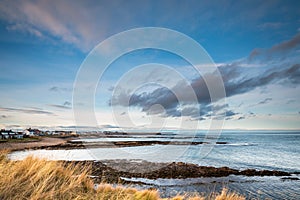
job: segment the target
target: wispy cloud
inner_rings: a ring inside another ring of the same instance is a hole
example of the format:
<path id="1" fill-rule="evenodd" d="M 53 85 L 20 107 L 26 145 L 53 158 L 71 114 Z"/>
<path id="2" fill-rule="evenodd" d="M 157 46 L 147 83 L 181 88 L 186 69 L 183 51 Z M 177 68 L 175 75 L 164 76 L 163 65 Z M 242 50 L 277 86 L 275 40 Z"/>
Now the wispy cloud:
<path id="1" fill-rule="evenodd" d="M 73 90 L 70 88 L 56 86 L 52 86 L 54 87 L 49 88 L 49 91 L 56 92 L 69 92 Z"/>
<path id="2" fill-rule="evenodd" d="M 283 25 L 283 23 L 279 22 L 267 22 L 263 23 L 259 25 L 258 26 L 259 29 L 277 29 L 282 27 Z"/>
<path id="3" fill-rule="evenodd" d="M 43 33 L 35 28 L 27 25 L 26 24 L 22 24 L 18 23 L 17 24 L 9 25 L 6 27 L 8 31 L 15 31 L 26 32 L 40 38 L 45 36 L 43 34 Z"/>
<path id="4" fill-rule="evenodd" d="M 299 33 L 296 35 L 291 39 L 283 42 L 279 44 L 273 46 L 270 50 L 271 52 L 275 52 L 280 51 L 280 52 L 284 51 L 288 51 L 292 50 L 297 47 L 299 47 L 300 43 L 300 33 Z"/>
<path id="5" fill-rule="evenodd" d="M 174 28 L 177 30 L 182 28 L 182 31 L 196 30 L 200 23 L 201 27 L 210 26 L 214 31 L 221 27 L 223 32 L 230 31 L 234 26 L 239 25 L 240 27 L 253 26 L 256 28 L 259 23 L 261 28 L 277 27 L 281 24 L 277 22 L 256 22 L 268 16 L 270 10 L 276 10 L 282 16 L 288 12 L 287 9 L 276 9 L 287 3 L 277 2 L 264 2 L 256 1 L 235 3 L 224 1 L 220 2 L 212 1 L 189 1 L 184 3 L 171 1 L 120 1 L 116 2 L 112 1 L 63 1 L 55 0 L 49 1 L 43 0 L 39 1 L 29 0 L 24 1 L 18 0 L 16 1 L 2 0 L 0 10 L 0 17 L 9 23 L 8 29 L 26 32 L 39 37 L 45 37 L 54 38 L 73 45 L 78 48 L 84 51 L 88 51 L 100 41 L 113 34 L 131 28 L 142 26 L 156 26 Z M 211 21 L 216 22 L 220 21 L 222 22 L 215 26 L 211 26 Z M 231 17 L 233 12 L 235 17 Z M 180 27 L 175 25 L 180 23 Z M 148 17 L 153 15 L 157 17 Z M 182 14 L 178 15 L 179 11 Z"/>
<path id="6" fill-rule="evenodd" d="M 130 20 L 130 16 L 134 16 L 132 12 L 127 12 L 125 13 L 122 5 L 118 3 L 113 3 L 108 1 L 104 2 L 82 1 L 61 1 L 57 0 L 49 1 L 44 0 L 40 1 L 29 0 L 25 1 L 13 1 L 5 0 L 1 2 L 0 11 L 0 17 L 10 23 L 7 27 L 8 30 L 14 30 L 28 33 L 36 36 L 63 41 L 65 43 L 70 44 L 83 51 L 87 52 L 99 42 L 109 35 L 109 31 L 113 31 L 116 27 L 115 24 L 125 22 L 126 20 Z M 118 16 L 118 14 L 123 14 L 122 16 Z M 120 30 L 123 28 L 118 26 Z"/>
<path id="7" fill-rule="evenodd" d="M 71 109 L 71 103 L 69 101 L 65 101 L 64 103 L 60 105 L 61 104 L 50 104 L 49 106 L 56 108 L 63 109 Z"/>
<path id="8" fill-rule="evenodd" d="M 0 119 L 4 119 L 9 117 L 6 115 L 0 115 Z"/>
<path id="9" fill-rule="evenodd" d="M 264 100 L 259 102 L 258 104 L 265 104 L 271 101 L 273 99 L 271 98 L 268 98 L 264 99 Z"/>
<path id="10" fill-rule="evenodd" d="M 294 99 L 288 99 L 286 103 L 287 104 L 291 104 L 297 101 Z"/>
<path id="11" fill-rule="evenodd" d="M 238 118 L 238 120 L 242 120 L 246 118 L 243 116 L 242 116 Z"/>
<path id="12" fill-rule="evenodd" d="M 279 60 L 282 59 L 291 52 L 295 52 L 295 48 L 296 49 L 300 48 L 300 33 L 297 33 L 294 37 L 288 40 L 287 40 L 275 45 L 268 49 L 254 49 L 251 53 L 248 58 L 250 62 L 256 60 L 263 61 L 275 59 Z"/>
<path id="13" fill-rule="evenodd" d="M 55 114 L 49 111 L 46 111 L 42 109 L 32 109 L 16 108 L 0 107 L 0 111 L 13 112 L 17 112 L 29 114 L 42 114 L 49 115 L 53 115 Z"/>

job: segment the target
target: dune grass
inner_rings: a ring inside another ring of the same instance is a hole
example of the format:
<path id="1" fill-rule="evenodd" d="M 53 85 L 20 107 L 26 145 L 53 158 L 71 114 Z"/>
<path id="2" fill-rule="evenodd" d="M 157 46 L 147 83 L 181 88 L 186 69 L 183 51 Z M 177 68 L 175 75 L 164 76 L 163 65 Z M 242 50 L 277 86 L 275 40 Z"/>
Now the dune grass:
<path id="1" fill-rule="evenodd" d="M 83 166 L 54 161 L 49 161 L 32 157 L 28 157 L 21 161 L 12 161 L 7 159 L 7 152 L 2 151 L 0 154 L 0 199 L 6 200 L 19 199 L 17 200 L 28 199 L 36 200 L 39 199 L 50 199 L 67 200 L 71 199 L 84 200 L 92 199 L 101 200 L 161 200 L 159 193 L 155 190 L 138 190 L 134 188 L 121 187 L 121 186 L 114 187 L 108 184 L 101 184 L 95 189 L 94 183 L 89 177 L 90 166 Z M 208 197 L 193 196 L 188 197 L 188 195 L 182 196 L 177 196 L 169 199 L 178 200 L 188 199 L 191 200 L 209 199 L 224 200 L 241 200 L 246 198 L 234 193 L 230 193 L 224 188 L 221 194 L 213 194 Z"/>

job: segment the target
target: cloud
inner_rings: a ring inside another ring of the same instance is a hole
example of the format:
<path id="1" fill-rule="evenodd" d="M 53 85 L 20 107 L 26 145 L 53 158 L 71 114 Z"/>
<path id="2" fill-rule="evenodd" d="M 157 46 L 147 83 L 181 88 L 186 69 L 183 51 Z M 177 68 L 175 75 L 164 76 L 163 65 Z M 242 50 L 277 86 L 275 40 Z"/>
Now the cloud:
<path id="1" fill-rule="evenodd" d="M 180 82 L 170 89 L 163 87 L 158 88 L 153 91 L 136 94 L 127 92 L 126 87 L 118 94 L 111 99 L 112 105 L 130 106 L 140 108 L 143 113 L 151 114 L 150 110 L 152 106 L 157 104 L 161 105 L 164 109 L 161 113 L 157 112 L 154 114 L 160 114 L 167 117 L 181 117 L 184 109 L 185 116 L 189 116 L 194 119 L 199 119 L 199 117 L 210 117 L 212 113 L 212 110 L 217 111 L 215 114 L 221 113 L 226 111 L 226 105 L 223 105 L 219 108 L 213 107 L 215 102 L 211 102 L 210 95 L 205 80 L 210 80 L 213 84 L 218 75 L 215 71 L 214 73 L 208 73 L 191 81 L 191 85 L 187 85 L 186 83 Z M 222 65 L 218 67 L 223 79 L 227 97 L 243 94 L 251 91 L 259 87 L 266 86 L 270 84 L 279 84 L 287 86 L 296 86 L 300 84 L 300 65 L 297 60 L 293 63 L 288 58 L 274 63 L 270 64 L 268 60 L 262 58 L 261 62 L 265 62 L 269 65 L 265 67 L 244 67 L 242 63 L 249 63 L 248 59 L 241 61 Z M 286 41 L 274 46 L 267 50 L 269 52 L 273 52 L 282 50 L 287 51 L 298 45 L 298 39 L 300 34 L 287 41 Z M 193 100 L 193 96 L 188 93 L 190 87 L 192 87 L 197 97 L 197 102 L 201 108 L 199 114 L 193 107 L 195 103 Z M 225 115 L 229 117 L 236 115 L 238 113 L 228 110 Z M 272 100 L 271 98 L 267 98 L 258 104 L 265 104 Z M 180 103 L 175 94 L 184 97 Z"/>
<path id="2" fill-rule="evenodd" d="M 238 118 L 238 120 L 242 120 L 246 118 L 243 116 L 242 116 Z"/>
<path id="3" fill-rule="evenodd" d="M 102 131 L 102 129 L 115 129 L 120 128 L 119 126 L 108 124 L 103 124 L 105 125 L 95 126 L 79 126 L 75 125 L 65 126 L 57 126 L 53 127 L 57 130 L 58 129 L 67 130 L 71 130 L 88 131 L 93 131 L 97 130 Z"/>
<path id="4" fill-rule="evenodd" d="M 279 44 L 273 46 L 269 51 L 272 52 L 278 52 L 278 51 L 282 52 L 289 51 L 299 46 L 300 44 L 300 33 L 299 33 L 296 35 L 291 39 L 283 42 Z"/>
<path id="5" fill-rule="evenodd" d="M 272 83 L 276 83 L 280 81 L 284 81 L 287 84 L 296 84 L 296 85 L 300 83 L 300 64 L 294 64 L 294 65 L 281 69 L 265 71 L 265 72 L 256 76 L 252 76 L 250 77 L 235 81 L 234 80 L 230 81 L 224 82 L 227 96 L 229 97 L 235 95 L 245 93 L 250 91 L 258 87 L 265 86 Z M 228 69 L 230 70 L 223 68 L 225 69 L 221 69 L 221 74 L 226 77 L 227 71 L 231 71 L 231 69 Z M 247 70 L 248 69 L 244 69 L 245 74 Z"/>
<path id="6" fill-rule="evenodd" d="M 224 1 L 221 2 L 217 1 L 189 1 L 186 3 L 170 1 L 116 1 L 66 1 L 54 0 L 50 1 L 44 0 L 28 0 L 24 1 L 20 0 L 2 0 L 0 8 L 0 18 L 8 23 L 8 29 L 29 33 L 39 37 L 46 37 L 58 39 L 68 44 L 71 44 L 84 51 L 88 51 L 102 40 L 111 35 L 131 28 L 146 26 L 155 26 L 172 28 L 177 30 L 179 28 L 187 32 L 197 30 L 197 26 L 201 25 L 201 27 L 209 26 L 212 30 L 216 30 L 221 27 L 224 32 L 233 30 L 236 26 L 248 30 L 249 28 L 257 28 L 257 23 L 261 24 L 259 28 L 277 27 L 281 25 L 277 22 L 267 22 L 262 25 L 260 21 L 273 16 L 274 10 L 282 16 L 298 16 L 295 2 L 291 3 L 281 2 L 247 2 L 235 3 Z M 285 6 L 285 10 L 276 8 Z M 212 20 L 216 26 L 210 26 Z M 236 17 L 231 17 L 233 12 Z M 180 28 L 177 24 L 183 24 Z M 154 15 L 157 17 L 149 17 Z"/>
<path id="7" fill-rule="evenodd" d="M 283 23 L 277 22 L 265 22 L 267 23 L 263 23 L 259 25 L 258 24 L 258 28 L 262 30 L 267 29 L 277 29 L 282 27 L 283 25 Z"/>
<path id="8" fill-rule="evenodd" d="M 18 31 L 28 33 L 35 36 L 40 38 L 44 37 L 43 33 L 33 27 L 29 26 L 25 24 L 21 24 L 17 23 L 17 24 L 10 25 L 5 28 L 9 31 Z"/>
<path id="9" fill-rule="evenodd" d="M 72 105 L 71 102 L 67 101 L 66 101 L 62 104 L 65 106 L 71 106 Z"/>
<path id="10" fill-rule="evenodd" d="M 49 91 L 56 92 L 68 92 L 72 91 L 72 89 L 63 87 L 54 86 L 50 88 L 49 87 Z"/>
<path id="11" fill-rule="evenodd" d="M 256 60 L 262 61 L 269 60 L 281 59 L 287 55 L 292 52 L 294 52 L 294 50 L 300 47 L 300 33 L 297 33 L 295 36 L 288 40 L 287 40 L 275 45 L 268 49 L 259 49 L 257 48 L 253 50 L 250 54 L 248 58 L 249 61 L 252 62 Z"/>
<path id="12" fill-rule="evenodd" d="M 49 106 L 61 109 L 71 109 L 71 103 L 69 101 L 65 101 L 62 105 L 56 104 L 50 104 Z"/>
<path id="13" fill-rule="evenodd" d="M 1 2 L 1 6 L 0 11 L 2 13 L 1 17 L 9 21 L 12 25 L 6 27 L 11 30 L 17 30 L 30 33 L 41 36 L 42 32 L 46 32 L 46 35 L 60 39 L 65 42 L 72 44 L 80 48 L 87 48 L 87 45 L 90 41 L 91 37 L 89 33 L 88 24 L 90 23 L 85 23 L 87 19 L 82 12 L 78 12 L 81 8 L 82 3 L 75 3 L 69 4 L 65 1 L 32 1 L 5 1 Z M 77 20 L 78 24 L 75 24 Z"/>
<path id="14" fill-rule="evenodd" d="M 70 44 L 84 52 L 88 52 L 92 48 L 101 41 L 112 34 L 124 30 L 123 23 L 124 25 L 136 20 L 135 16 L 135 12 L 131 12 L 132 8 L 131 9 L 132 4 L 120 2 L 119 3 L 107 1 L 98 2 L 96 1 L 69 1 L 51 0 L 53 1 L 42 0 L 38 1 L 34 0 L 28 0 L 24 1 L 20 0 L 15 1 L 3 0 L 0 7 L 0 19 L 8 23 L 7 29 L 11 31 L 18 31 L 31 34 L 35 36 L 46 38 L 53 42 L 56 41 Z M 116 24 L 121 24 L 117 26 Z"/>
<path id="15" fill-rule="evenodd" d="M 300 64 L 296 64 L 286 68 L 276 71 L 267 71 L 264 73 L 257 75 L 244 78 L 243 73 L 247 73 L 248 68 L 243 68 L 235 67 L 231 68 L 227 66 L 218 67 L 223 77 L 227 97 L 247 93 L 259 87 L 265 86 L 272 83 L 278 83 L 283 80 L 285 84 L 300 84 Z M 181 116 L 181 111 L 179 108 L 179 103 L 187 104 L 188 105 L 193 101 L 192 96 L 186 95 L 183 102 L 179 102 L 173 91 L 178 91 L 184 94 L 189 89 L 187 85 L 183 84 L 177 84 L 176 86 L 170 89 L 162 87 L 157 89 L 150 93 L 134 94 L 128 94 L 124 91 L 112 99 L 113 105 L 127 106 L 125 99 L 130 99 L 129 106 L 140 107 L 142 111 L 147 113 L 152 106 L 156 104 L 162 105 L 166 116 L 175 117 Z M 198 103 L 201 104 L 201 111 L 200 115 L 207 115 L 212 110 L 210 106 L 211 102 L 209 92 L 205 83 L 204 79 L 201 77 L 192 81 L 191 85 L 195 92 L 197 97 Z M 199 113 L 195 113 L 195 109 L 188 108 L 191 111 L 185 110 L 188 116 L 194 117 L 199 116 Z M 216 74 L 206 74 L 205 77 L 212 80 L 216 78 Z M 272 99 L 267 99 L 259 104 L 266 103 Z"/>
<path id="16" fill-rule="evenodd" d="M 264 99 L 264 100 L 259 102 L 258 104 L 265 104 L 271 101 L 273 99 L 271 98 L 268 98 Z"/>
<path id="17" fill-rule="evenodd" d="M 287 104 L 291 104 L 297 101 L 294 99 L 288 99 L 286 103 Z"/>
<path id="18" fill-rule="evenodd" d="M 231 110 L 227 111 L 226 112 L 226 116 L 229 117 L 239 114 L 237 113 L 236 113 Z"/>
<path id="19" fill-rule="evenodd" d="M 30 109 L 14 108 L 0 107 L 0 111 L 15 112 L 17 112 L 29 114 L 42 114 L 49 115 L 53 115 L 55 114 L 49 111 L 47 111 L 40 109 L 32 109 L 34 108 Z"/>
<path id="20" fill-rule="evenodd" d="M 7 115 L 0 115 L 0 119 L 4 119 L 8 117 Z"/>
<path id="21" fill-rule="evenodd" d="M 72 108 L 67 106 L 55 104 L 50 104 L 49 106 L 62 109 L 70 109 Z"/>

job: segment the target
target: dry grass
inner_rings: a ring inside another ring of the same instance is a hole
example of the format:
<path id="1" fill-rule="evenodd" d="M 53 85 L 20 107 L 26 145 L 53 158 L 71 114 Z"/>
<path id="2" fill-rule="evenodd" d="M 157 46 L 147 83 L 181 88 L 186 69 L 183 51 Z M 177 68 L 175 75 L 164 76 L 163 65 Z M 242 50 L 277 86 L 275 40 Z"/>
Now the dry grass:
<path id="1" fill-rule="evenodd" d="M 40 199 L 59 199 L 63 200 L 74 199 L 82 200 L 86 199 L 111 200 L 157 200 L 161 199 L 157 191 L 155 190 L 138 190 L 134 188 L 114 187 L 108 184 L 102 184 L 95 190 L 93 181 L 88 176 L 89 170 L 89 166 L 82 166 L 70 164 L 66 164 L 61 162 L 49 161 L 32 157 L 28 157 L 21 161 L 11 161 L 7 159 L 7 152 L 2 151 L 0 154 L 0 199 L 7 200 L 18 199 L 33 199 L 31 200 Z M 228 193 L 225 188 L 220 194 L 208 199 L 225 200 L 241 200 L 245 198 L 234 193 Z M 172 199 L 174 200 L 183 200 L 183 199 L 198 200 L 206 199 L 208 198 L 198 197 L 177 196 Z"/>

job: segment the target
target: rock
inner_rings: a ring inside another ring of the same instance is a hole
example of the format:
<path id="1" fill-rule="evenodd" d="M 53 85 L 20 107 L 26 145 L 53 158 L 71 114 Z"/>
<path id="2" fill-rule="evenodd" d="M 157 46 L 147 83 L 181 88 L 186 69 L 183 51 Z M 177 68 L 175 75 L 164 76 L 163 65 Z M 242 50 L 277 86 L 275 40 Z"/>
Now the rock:
<path id="1" fill-rule="evenodd" d="M 154 179 L 161 178 L 187 178 L 210 177 L 225 177 L 231 175 L 258 176 L 290 176 L 289 172 L 264 170 L 260 171 L 253 169 L 248 169 L 241 171 L 227 167 L 221 167 L 219 168 L 207 166 L 201 166 L 193 164 L 181 162 L 163 163 L 153 163 L 145 161 L 139 161 L 139 162 L 127 160 L 112 160 L 108 161 L 105 161 L 105 163 L 97 161 L 68 161 L 75 164 L 90 165 L 92 169 L 92 173 L 91 175 L 95 181 L 99 183 L 104 181 L 110 183 L 121 183 L 125 181 L 120 179 L 120 177 L 124 177 L 131 178 L 131 177 L 142 178 Z M 286 177 L 282 180 L 286 180 L 290 177 Z M 296 180 L 292 176 L 290 180 Z"/>
<path id="2" fill-rule="evenodd" d="M 284 181 L 289 180 L 300 180 L 299 178 L 295 177 L 283 177 L 280 179 Z"/>

